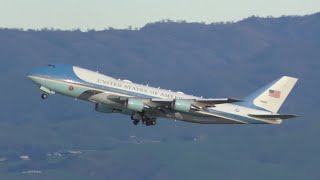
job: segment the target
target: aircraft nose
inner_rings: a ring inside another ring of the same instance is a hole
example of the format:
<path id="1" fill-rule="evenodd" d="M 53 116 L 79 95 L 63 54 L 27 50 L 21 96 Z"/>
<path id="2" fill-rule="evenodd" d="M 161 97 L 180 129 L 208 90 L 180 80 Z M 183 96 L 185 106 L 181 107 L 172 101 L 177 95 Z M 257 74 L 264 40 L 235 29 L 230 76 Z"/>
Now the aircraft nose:
<path id="1" fill-rule="evenodd" d="M 27 77 L 33 81 L 37 81 L 35 80 L 39 78 L 39 77 L 43 77 L 47 75 L 45 74 L 48 74 L 48 71 L 46 67 L 41 67 L 43 68 L 38 68 L 31 71 L 27 74 Z"/>
<path id="2" fill-rule="evenodd" d="M 27 77 L 31 80 L 36 83 L 37 81 L 37 79 L 40 75 L 37 70 L 34 70 L 30 71 L 27 75 Z"/>
<path id="3" fill-rule="evenodd" d="M 30 73 L 27 74 L 27 77 L 33 81 L 35 81 L 36 77 L 35 74 L 30 72 Z"/>
<path id="4" fill-rule="evenodd" d="M 28 78 L 32 79 L 41 75 L 38 69 L 33 69 L 35 70 L 30 71 L 27 75 Z"/>

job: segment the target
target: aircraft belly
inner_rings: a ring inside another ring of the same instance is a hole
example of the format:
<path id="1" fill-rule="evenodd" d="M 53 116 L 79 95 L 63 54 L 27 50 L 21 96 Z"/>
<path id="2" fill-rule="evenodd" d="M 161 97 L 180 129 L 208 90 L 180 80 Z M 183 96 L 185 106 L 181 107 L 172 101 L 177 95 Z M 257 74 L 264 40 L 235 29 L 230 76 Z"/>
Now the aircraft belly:
<path id="1" fill-rule="evenodd" d="M 205 117 L 189 116 L 185 116 L 184 119 L 186 121 L 194 123 L 207 124 L 244 124 L 242 123 L 218 117 Z"/>

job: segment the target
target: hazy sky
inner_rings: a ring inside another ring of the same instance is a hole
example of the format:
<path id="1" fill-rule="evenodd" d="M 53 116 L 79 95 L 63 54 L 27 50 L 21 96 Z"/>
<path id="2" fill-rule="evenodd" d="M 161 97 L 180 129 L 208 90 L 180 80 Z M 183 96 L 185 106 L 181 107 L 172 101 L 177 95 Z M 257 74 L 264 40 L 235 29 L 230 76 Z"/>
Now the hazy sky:
<path id="1" fill-rule="evenodd" d="M 162 19 L 182 20 L 202 22 L 208 23 L 222 21 L 236 21 L 252 15 L 266 16 L 297 15 L 311 14 L 320 11 L 320 0 L 0 0 L 0 27 L 8 27 L 37 28 L 50 27 L 64 29 L 80 28 L 84 30 L 89 29 L 103 29 L 107 27 L 125 28 L 131 25 L 134 27 L 140 27 L 149 22 L 158 21 Z"/>

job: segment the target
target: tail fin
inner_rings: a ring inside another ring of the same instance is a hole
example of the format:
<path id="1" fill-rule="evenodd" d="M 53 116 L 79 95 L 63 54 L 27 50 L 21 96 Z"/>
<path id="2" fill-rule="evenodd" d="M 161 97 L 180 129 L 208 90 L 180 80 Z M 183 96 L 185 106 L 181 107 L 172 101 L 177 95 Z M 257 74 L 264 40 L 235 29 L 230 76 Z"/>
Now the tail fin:
<path id="1" fill-rule="evenodd" d="M 250 95 L 246 98 L 244 99 L 244 103 L 250 103 L 250 107 L 255 106 L 269 111 L 275 113 L 277 113 L 280 108 L 293 88 L 296 83 L 298 79 L 292 77 L 284 76 L 279 79 L 265 86 L 254 93 Z"/>

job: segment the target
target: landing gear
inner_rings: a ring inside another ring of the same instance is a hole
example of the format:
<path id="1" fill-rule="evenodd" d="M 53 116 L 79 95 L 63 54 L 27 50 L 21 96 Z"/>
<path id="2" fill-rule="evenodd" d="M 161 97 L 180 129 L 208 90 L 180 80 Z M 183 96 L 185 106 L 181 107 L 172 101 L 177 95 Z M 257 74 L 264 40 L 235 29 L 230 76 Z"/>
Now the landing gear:
<path id="1" fill-rule="evenodd" d="M 154 119 L 150 119 L 146 121 L 145 124 L 147 126 L 151 126 L 156 125 L 156 120 Z"/>
<path id="2" fill-rule="evenodd" d="M 145 113 L 134 112 L 131 117 L 132 121 L 133 119 L 133 124 L 136 125 L 140 122 L 141 119 L 142 123 L 146 125 L 147 126 L 157 125 L 156 124 L 156 118 L 151 118 L 145 115 L 143 114 Z"/>
<path id="3" fill-rule="evenodd" d="M 154 121 L 151 121 L 151 125 L 156 125 L 156 120 L 152 120 Z"/>
<path id="4" fill-rule="evenodd" d="M 139 125 L 137 124 L 139 123 L 142 116 L 141 117 L 141 113 L 135 112 L 133 112 L 131 116 L 132 121 L 133 119 L 133 124 L 135 125 Z"/>
<path id="5" fill-rule="evenodd" d="M 146 116 L 143 116 L 142 123 L 143 121 L 143 125 L 144 124 L 147 126 L 156 125 L 156 118 L 150 118 Z"/>
<path id="6" fill-rule="evenodd" d="M 42 99 L 47 99 L 49 95 L 51 95 L 55 94 L 55 92 L 43 86 L 40 86 L 39 88 L 43 93 L 41 96 Z"/>
<path id="7" fill-rule="evenodd" d="M 48 94 L 42 94 L 41 97 L 43 99 L 47 99 L 48 98 Z"/>
<path id="8" fill-rule="evenodd" d="M 138 125 L 139 121 L 140 120 L 133 120 L 133 124 L 136 125 Z"/>

